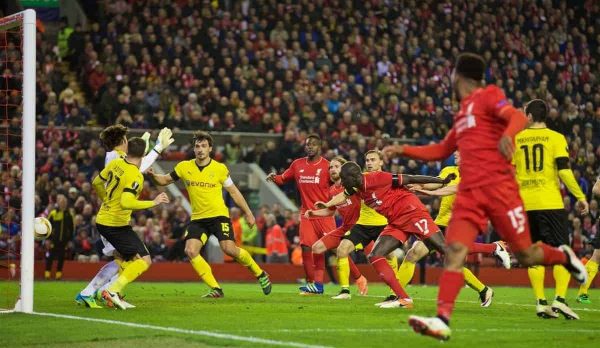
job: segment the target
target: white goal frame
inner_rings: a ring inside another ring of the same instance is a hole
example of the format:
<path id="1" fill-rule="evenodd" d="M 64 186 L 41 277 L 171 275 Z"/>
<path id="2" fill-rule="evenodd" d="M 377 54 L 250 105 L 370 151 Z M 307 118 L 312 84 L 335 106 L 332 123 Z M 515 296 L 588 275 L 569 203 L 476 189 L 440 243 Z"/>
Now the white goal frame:
<path id="1" fill-rule="evenodd" d="M 22 189 L 21 216 L 21 248 L 20 271 L 21 275 L 20 284 L 20 295 L 14 308 L 15 312 L 33 313 L 34 239 L 33 226 L 34 222 L 35 168 L 35 147 L 36 125 L 35 113 L 36 105 L 36 12 L 30 8 L 24 11 L 0 19 L 0 29 L 7 29 L 22 26 L 22 60 L 23 64 L 22 95 L 23 114 L 22 119 Z"/>

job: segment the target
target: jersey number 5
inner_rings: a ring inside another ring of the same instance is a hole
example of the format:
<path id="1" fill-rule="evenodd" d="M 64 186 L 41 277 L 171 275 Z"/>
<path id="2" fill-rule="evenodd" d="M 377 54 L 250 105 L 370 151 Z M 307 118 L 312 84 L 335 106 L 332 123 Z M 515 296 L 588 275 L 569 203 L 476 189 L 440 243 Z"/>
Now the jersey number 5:
<path id="1" fill-rule="evenodd" d="M 119 186 L 120 182 L 120 177 L 114 175 L 112 171 L 108 172 L 108 176 L 107 180 L 105 184 L 105 189 L 108 194 L 108 199 L 111 199 L 114 192 L 117 187 Z M 113 178 L 114 180 L 114 186 L 113 186 L 109 190 L 109 188 L 113 182 Z"/>
<path id="2" fill-rule="evenodd" d="M 525 230 L 525 222 L 526 222 L 522 206 L 520 206 L 508 211 L 507 215 L 508 215 L 511 221 L 513 227 L 517 232 L 519 234 L 524 232 Z"/>

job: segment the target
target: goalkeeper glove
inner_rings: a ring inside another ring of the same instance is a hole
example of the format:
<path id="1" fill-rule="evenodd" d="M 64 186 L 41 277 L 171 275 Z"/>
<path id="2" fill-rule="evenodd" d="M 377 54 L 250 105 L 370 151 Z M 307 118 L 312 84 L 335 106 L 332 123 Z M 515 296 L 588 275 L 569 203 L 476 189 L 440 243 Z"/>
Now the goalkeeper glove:
<path id="1" fill-rule="evenodd" d="M 145 132 L 141 137 L 145 142 L 146 145 L 145 146 L 144 154 L 146 154 L 148 152 L 149 148 L 149 144 L 150 134 L 149 132 Z"/>
<path id="2" fill-rule="evenodd" d="M 169 147 L 174 141 L 172 137 L 172 132 L 169 128 L 165 127 L 160 131 L 158 135 L 157 142 L 154 148 L 158 153 L 160 153 L 165 149 Z"/>

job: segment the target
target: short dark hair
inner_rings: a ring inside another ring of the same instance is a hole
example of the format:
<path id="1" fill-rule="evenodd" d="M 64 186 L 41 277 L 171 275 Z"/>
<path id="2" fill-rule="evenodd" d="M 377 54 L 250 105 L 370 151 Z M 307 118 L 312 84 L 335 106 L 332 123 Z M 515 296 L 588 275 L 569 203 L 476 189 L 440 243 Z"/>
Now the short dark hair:
<path id="1" fill-rule="evenodd" d="M 197 142 L 202 142 L 200 141 L 206 140 L 211 148 L 212 146 L 213 148 L 213 139 L 211 135 L 207 132 L 203 131 L 198 131 L 194 133 L 194 136 L 192 141 L 194 145 Z"/>
<path id="2" fill-rule="evenodd" d="M 484 59 L 479 55 L 472 53 L 463 53 L 458 56 L 455 69 L 456 73 L 464 77 L 479 81 L 484 79 L 484 75 L 486 67 Z"/>
<path id="3" fill-rule="evenodd" d="M 344 188 L 348 193 L 352 194 L 359 190 L 362 185 L 362 171 L 360 166 L 355 162 L 349 161 L 342 165 L 340 172 L 341 181 Z"/>
<path id="4" fill-rule="evenodd" d="M 115 147 L 120 145 L 123 143 L 123 139 L 127 136 L 128 132 L 128 128 L 120 124 L 116 124 L 118 125 L 113 125 L 108 127 L 101 132 L 99 136 L 101 141 L 108 150 L 108 151 L 112 151 Z"/>
<path id="5" fill-rule="evenodd" d="M 306 139 L 308 141 L 310 139 L 314 139 L 318 141 L 320 144 L 322 141 L 319 135 L 312 133 L 314 134 L 309 134 Z"/>
<path id="6" fill-rule="evenodd" d="M 138 158 L 142 158 L 144 156 L 146 148 L 146 144 L 145 140 L 139 137 L 133 137 L 128 140 L 128 149 L 127 153 L 128 157 Z"/>
<path id="7" fill-rule="evenodd" d="M 382 152 L 376 149 L 372 149 L 372 150 L 367 151 L 364 156 L 366 160 L 366 156 L 370 154 L 375 154 L 380 158 L 378 159 L 382 160 L 384 159 L 383 154 Z"/>
<path id="8" fill-rule="evenodd" d="M 535 99 L 528 102 L 525 106 L 525 114 L 527 115 L 531 114 L 534 122 L 545 122 L 549 111 L 546 102 L 540 99 Z"/>

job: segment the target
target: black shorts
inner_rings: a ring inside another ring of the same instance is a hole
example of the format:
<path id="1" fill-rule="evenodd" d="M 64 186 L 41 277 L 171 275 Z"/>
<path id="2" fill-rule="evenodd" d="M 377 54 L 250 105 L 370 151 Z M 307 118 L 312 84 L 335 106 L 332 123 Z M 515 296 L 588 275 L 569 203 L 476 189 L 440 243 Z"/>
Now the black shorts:
<path id="1" fill-rule="evenodd" d="M 527 211 L 527 215 L 530 226 L 531 238 L 533 243 L 540 241 L 555 247 L 565 244 L 569 245 L 568 215 L 565 209 L 557 209 L 555 210 L 537 210 Z"/>
<path id="2" fill-rule="evenodd" d="M 357 224 L 350 230 L 349 234 L 345 235 L 343 238 L 351 241 L 355 246 L 356 250 L 364 249 L 371 242 L 377 240 L 380 234 L 386 226 L 373 226 L 361 225 Z"/>
<path id="3" fill-rule="evenodd" d="M 220 241 L 228 240 L 235 241 L 235 237 L 230 218 L 223 216 L 210 218 L 193 220 L 188 224 L 185 234 L 185 240 L 192 239 L 198 239 L 205 245 L 210 235 L 213 235 Z"/>
<path id="4" fill-rule="evenodd" d="M 133 230 L 131 226 L 123 226 L 115 227 L 96 224 L 99 233 L 110 242 L 121 256 L 128 261 L 133 259 L 137 254 L 141 257 L 149 255 L 149 253 L 145 245 L 135 232 Z"/>

